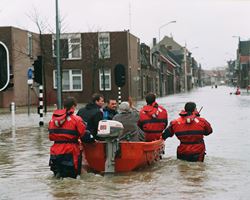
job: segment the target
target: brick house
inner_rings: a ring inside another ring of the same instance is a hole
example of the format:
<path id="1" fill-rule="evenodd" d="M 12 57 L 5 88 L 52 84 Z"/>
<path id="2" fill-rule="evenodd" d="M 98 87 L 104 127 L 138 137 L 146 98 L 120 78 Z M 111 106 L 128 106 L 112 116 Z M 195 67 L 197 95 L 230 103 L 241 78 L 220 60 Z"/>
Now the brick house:
<path id="1" fill-rule="evenodd" d="M 159 77 L 159 73 L 158 66 L 153 64 L 151 61 L 151 52 L 150 47 L 143 43 L 141 45 L 141 69 L 140 73 L 141 81 L 140 79 L 141 85 L 141 98 L 144 98 L 147 93 L 152 92 L 158 95 L 160 95 L 159 86 L 160 82 Z"/>
<path id="2" fill-rule="evenodd" d="M 169 49 L 164 43 L 164 45 L 160 43 L 156 44 L 156 39 L 154 39 L 153 42 L 153 48 L 151 49 L 152 53 L 152 57 L 153 65 L 157 67 L 158 68 L 159 80 L 160 84 L 159 85 L 159 96 L 163 96 L 180 92 L 180 88 L 181 76 L 180 77 L 181 64 L 180 64 L 182 60 L 181 60 L 173 53 L 172 52 L 171 48 Z"/>
<path id="3" fill-rule="evenodd" d="M 119 32 L 102 32 L 80 33 L 73 33 L 61 34 L 60 38 L 62 82 L 62 93 L 63 97 L 68 96 L 74 96 L 78 102 L 85 103 L 89 101 L 92 94 L 96 92 L 104 94 L 105 98 L 118 98 L 118 88 L 115 83 L 114 71 L 115 65 L 123 65 L 125 68 L 125 85 L 121 88 L 122 100 L 127 100 L 129 96 L 135 99 L 141 98 L 139 80 L 138 76 L 140 69 L 140 43 L 139 39 L 128 31 L 123 31 Z M 38 34 L 12 27 L 0 27 L 0 41 L 4 42 L 8 48 L 10 53 L 10 63 L 11 71 L 14 75 L 14 87 L 0 93 L 0 107 L 8 107 L 12 100 L 19 106 L 27 105 L 27 93 L 28 89 L 27 82 L 27 71 L 39 55 L 42 56 L 44 73 L 44 98 L 48 105 L 57 103 L 57 82 L 56 80 L 57 74 L 55 58 L 55 36 L 52 34 Z M 31 99 L 31 104 L 36 104 L 38 100 L 36 92 L 38 86 L 35 82 L 32 86 Z"/>
<path id="4" fill-rule="evenodd" d="M 118 88 L 115 83 L 114 69 L 116 65 L 123 65 L 125 68 L 126 78 L 125 85 L 121 88 L 122 100 L 127 100 L 129 95 L 136 99 L 139 95 L 138 91 L 137 72 L 140 67 L 139 39 L 131 34 L 127 31 L 121 32 L 74 33 L 61 35 L 61 44 L 62 60 L 61 64 L 62 72 L 62 84 L 63 96 L 73 95 L 80 102 L 87 103 L 90 99 L 92 94 L 96 92 L 101 93 L 107 98 L 118 98 Z M 45 58 L 44 63 L 46 82 L 47 101 L 49 104 L 56 103 L 56 71 L 54 47 L 55 40 L 51 34 L 47 35 L 43 35 L 44 46 L 47 51 L 44 57 Z"/>
<path id="5" fill-rule="evenodd" d="M 10 73 L 13 74 L 13 79 L 9 80 L 15 85 L 12 87 L 0 92 L 0 107 L 8 107 L 12 101 L 16 103 L 16 105 L 21 106 L 27 105 L 28 97 L 28 89 L 30 90 L 30 99 L 32 104 L 35 104 L 37 101 L 35 90 L 28 88 L 27 80 L 27 74 L 28 68 L 32 66 L 32 62 L 33 63 L 36 56 L 40 54 L 39 35 L 26 30 L 21 29 L 13 27 L 0 27 L 0 41 L 5 44 L 9 52 L 9 59 Z"/>

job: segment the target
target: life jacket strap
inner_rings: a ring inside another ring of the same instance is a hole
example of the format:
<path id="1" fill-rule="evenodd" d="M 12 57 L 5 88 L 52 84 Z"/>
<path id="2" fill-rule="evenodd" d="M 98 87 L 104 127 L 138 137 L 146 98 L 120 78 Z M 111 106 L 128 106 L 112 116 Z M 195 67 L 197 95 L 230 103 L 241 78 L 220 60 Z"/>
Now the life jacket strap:
<path id="1" fill-rule="evenodd" d="M 204 142 L 203 138 L 202 140 L 193 142 L 181 142 L 181 144 L 199 144 L 204 143 Z"/>
<path id="2" fill-rule="evenodd" d="M 78 140 L 62 140 L 58 141 L 54 141 L 55 144 L 59 144 L 70 143 L 77 144 L 78 142 Z"/>

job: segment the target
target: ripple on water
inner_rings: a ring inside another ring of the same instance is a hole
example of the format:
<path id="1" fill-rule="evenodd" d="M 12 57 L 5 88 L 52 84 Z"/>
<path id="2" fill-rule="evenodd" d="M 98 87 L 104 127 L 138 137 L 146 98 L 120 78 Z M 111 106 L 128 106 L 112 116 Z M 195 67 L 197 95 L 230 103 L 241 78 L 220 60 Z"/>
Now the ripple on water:
<path id="1" fill-rule="evenodd" d="M 160 98 L 159 102 L 165 105 L 169 112 L 169 120 L 173 119 L 177 117 L 179 112 L 183 107 L 186 101 L 195 101 L 198 107 L 204 106 L 201 114 L 209 120 L 214 128 L 214 133 L 205 138 L 207 149 L 207 155 L 204 163 L 192 163 L 181 161 L 176 159 L 176 148 L 179 143 L 176 138 L 167 139 L 165 152 L 166 153 L 161 161 L 149 167 L 138 171 L 110 176 L 102 176 L 91 173 L 83 174 L 76 180 L 68 178 L 61 180 L 54 179 L 48 165 L 49 155 L 49 150 L 51 143 L 48 139 L 48 135 L 46 127 L 42 129 L 38 127 L 19 128 L 13 133 L 9 131 L 0 133 L 0 191 L 1 195 L 0 199 L 43 199 L 47 200 L 66 199 L 161 199 L 209 200 L 213 199 L 222 200 L 232 200 L 239 199 L 246 200 L 250 199 L 250 171 L 249 167 L 250 157 L 250 137 L 249 114 L 250 96 L 237 97 L 229 94 L 232 88 L 220 87 L 217 90 L 209 88 L 202 88 L 190 93 L 186 93 Z M 27 119 L 19 119 L 18 124 L 26 123 Z M 141 105 L 146 104 L 141 101 Z"/>

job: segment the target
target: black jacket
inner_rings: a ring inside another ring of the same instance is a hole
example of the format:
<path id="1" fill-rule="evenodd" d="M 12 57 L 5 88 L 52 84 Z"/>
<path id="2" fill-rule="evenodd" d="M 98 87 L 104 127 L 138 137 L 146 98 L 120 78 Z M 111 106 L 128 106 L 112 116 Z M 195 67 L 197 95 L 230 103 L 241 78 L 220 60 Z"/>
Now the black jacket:
<path id="1" fill-rule="evenodd" d="M 85 129 L 89 130 L 92 135 L 96 138 L 97 131 L 98 129 L 98 125 L 99 121 L 103 119 L 103 113 L 100 107 L 94 103 L 89 103 L 84 107 L 78 110 L 77 115 L 81 117 L 85 122 L 87 124 L 87 128 Z"/>

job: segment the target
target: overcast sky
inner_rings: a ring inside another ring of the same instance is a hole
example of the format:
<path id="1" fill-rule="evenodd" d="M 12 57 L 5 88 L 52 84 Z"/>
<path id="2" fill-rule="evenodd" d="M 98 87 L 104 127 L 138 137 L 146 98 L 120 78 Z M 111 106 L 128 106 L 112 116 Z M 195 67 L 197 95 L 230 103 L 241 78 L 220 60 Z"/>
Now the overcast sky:
<path id="1" fill-rule="evenodd" d="M 187 47 L 193 54 L 197 61 L 201 63 L 203 68 L 208 69 L 215 67 L 226 66 L 226 60 L 235 59 L 238 39 L 231 36 L 240 36 L 241 40 L 248 40 L 250 37 L 250 0 L 69 0 L 58 0 L 59 4 L 60 13 L 63 18 L 63 26 L 66 32 L 112 31 L 121 31 L 129 28 L 131 33 L 140 38 L 141 42 L 152 45 L 152 37 L 158 38 L 159 28 L 163 25 L 175 19 L 176 23 L 172 23 L 160 29 L 161 39 L 165 35 L 172 35 L 175 41 L 184 46 L 186 42 Z M 37 27 L 27 15 L 33 15 L 35 10 L 48 25 L 54 29 L 55 25 L 55 0 L 0 0 L 0 26 L 14 26 L 36 32 L 38 32 Z"/>

